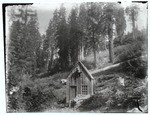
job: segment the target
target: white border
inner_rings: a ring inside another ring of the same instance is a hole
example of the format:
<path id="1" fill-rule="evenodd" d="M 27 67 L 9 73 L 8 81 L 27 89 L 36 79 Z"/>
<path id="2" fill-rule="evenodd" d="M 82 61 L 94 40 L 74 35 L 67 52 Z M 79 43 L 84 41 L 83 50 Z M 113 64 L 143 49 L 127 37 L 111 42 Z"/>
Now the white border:
<path id="1" fill-rule="evenodd" d="M 14 0 L 1 0 L 0 3 L 1 3 L 0 12 L 0 39 L 1 37 L 0 42 L 0 55 L 1 53 L 0 58 L 0 75 L 1 73 L 0 79 L 1 83 L 0 81 L 0 115 L 11 114 L 19 114 L 17 113 L 6 113 L 6 109 L 5 94 L 5 79 L 4 62 L 4 44 L 3 33 L 3 29 L 2 12 L 2 3 L 50 3 L 48 4 L 55 2 L 53 3 L 67 2 L 71 2 L 69 3 L 74 2 L 72 3 L 81 2 L 90 2 L 90 1 L 94 2 L 98 2 L 98 1 L 102 2 L 106 2 L 106 0 L 75 0 L 76 1 L 70 0 L 28 0 L 24 1 Z M 54 114 L 58 115 L 61 114 L 63 115 L 70 114 L 68 115 L 73 114 L 78 114 L 87 115 L 96 114 L 94 115 L 99 114 L 105 114 L 103 113 L 19 113 L 22 114 L 26 115 L 30 114 L 41 115 L 41 114 L 43 115 Z M 144 113 L 118 113 L 119 115 L 122 114 L 132 114 L 132 115 L 134 114 L 139 115 Z M 109 1 L 107 0 L 108 2 L 112 1 L 115 2 L 121 1 L 121 2 L 124 0 L 109 0 Z M 148 21 L 149 19 L 149 12 L 150 12 L 148 8 Z M 149 45 L 148 47 L 148 58 L 149 56 Z M 115 113 L 104 113 L 107 114 L 117 114 Z M 149 38 L 150 34 L 149 32 L 148 34 L 148 38 Z M 149 71 L 150 71 L 148 67 L 148 74 L 149 76 Z M 150 85 L 148 85 L 148 89 L 150 89 Z M 143 0 L 135 0 L 138 1 L 145 1 Z M 148 66 L 150 64 L 149 60 L 148 62 Z M 128 1 L 127 3 L 132 1 L 126 0 Z M 148 43 L 148 45 L 150 41 L 148 39 Z M 149 98 L 148 100 L 148 105 L 149 103 Z M 148 1 L 148 5 L 149 7 L 149 3 Z M 149 80 L 150 78 L 148 78 L 148 82 Z M 149 24 L 148 27 L 149 29 Z M 148 107 L 149 108 L 149 104 Z M 150 110 L 150 109 L 147 109 L 149 110 Z M 149 96 L 149 93 L 148 94 Z"/>

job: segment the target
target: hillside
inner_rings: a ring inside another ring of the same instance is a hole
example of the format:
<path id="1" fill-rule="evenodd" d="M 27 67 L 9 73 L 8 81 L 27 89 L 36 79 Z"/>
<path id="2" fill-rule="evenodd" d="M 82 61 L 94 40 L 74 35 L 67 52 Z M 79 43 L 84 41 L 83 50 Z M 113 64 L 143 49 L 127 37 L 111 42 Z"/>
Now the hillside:
<path id="1" fill-rule="evenodd" d="M 26 84 L 24 84 L 24 87 L 28 87 L 30 88 L 33 95 L 35 95 L 35 100 L 34 100 L 36 104 L 32 111 L 36 110 L 37 111 L 40 107 L 39 111 L 54 112 L 83 112 L 81 111 L 88 112 L 126 112 L 132 110 L 133 108 L 137 108 L 136 103 L 136 99 L 140 100 L 139 101 L 140 108 L 145 112 L 147 112 L 146 108 L 147 102 L 147 79 L 144 74 L 140 77 L 136 77 L 138 73 L 133 73 L 133 67 L 132 67 L 127 63 L 123 63 L 125 64 L 120 64 L 119 66 L 107 68 L 108 69 L 103 69 L 103 71 L 96 70 L 93 73 L 94 79 L 95 77 L 95 82 L 94 95 L 88 99 L 83 101 L 80 106 L 79 104 L 77 108 L 70 108 L 65 104 L 66 100 L 66 85 L 61 83 L 61 79 L 66 79 L 68 72 L 55 74 L 51 76 L 44 78 L 40 78 L 31 82 L 26 82 Z M 130 63 L 135 63 L 140 62 L 138 66 L 138 68 L 143 67 L 141 64 L 147 63 L 146 62 L 146 58 L 142 58 L 144 60 L 140 61 L 141 58 L 137 59 L 131 61 Z M 36 97 L 37 99 L 39 101 L 36 101 Z M 140 112 L 139 110 L 136 111 Z"/>
<path id="2" fill-rule="evenodd" d="M 21 83 L 22 93 L 21 91 L 22 96 L 14 94 L 12 95 L 12 99 L 10 102 L 13 106 L 10 108 L 20 108 L 15 110 L 22 112 L 22 111 L 31 112 L 39 111 L 46 112 L 141 112 L 140 110 L 147 113 L 147 102 L 148 96 L 147 98 L 148 93 L 147 88 L 148 90 L 147 83 L 147 54 L 145 50 L 146 46 L 143 41 L 136 41 L 136 42 L 124 45 L 118 46 L 114 48 L 115 60 L 114 64 L 108 62 L 108 50 L 102 51 L 97 56 L 98 63 L 97 64 L 97 68 L 93 68 L 93 55 L 91 54 L 86 57 L 83 63 L 95 79 L 94 95 L 89 98 L 78 104 L 73 108 L 69 108 L 66 102 L 66 84 L 61 82 L 61 79 L 66 79 L 70 71 L 64 72 L 58 72 L 52 75 L 45 74 L 41 74 L 37 75 L 36 79 L 27 74 L 23 75 Z M 21 100 L 17 102 L 13 100 L 17 98 Z M 22 99 L 19 97 L 23 97 Z M 138 104 L 137 102 L 138 99 Z"/>
<path id="3" fill-rule="evenodd" d="M 124 63 L 121 63 L 101 69 L 91 72 L 95 78 L 95 95 L 88 99 L 84 101 L 83 102 L 79 108 L 81 111 L 106 112 L 142 112 L 138 109 L 139 105 L 140 107 L 143 112 L 147 112 L 147 98 L 148 100 L 147 93 L 148 95 L 147 88 L 148 88 L 147 84 L 146 69 L 144 69 L 147 58 L 145 56 L 141 58 L 141 57 L 133 59 L 129 61 L 125 61 Z M 137 103 L 137 99 L 138 101 L 140 103 Z M 137 64 L 136 67 L 134 64 Z M 137 109 L 136 110 L 136 111 L 133 110 Z M 131 66 L 132 63 L 133 65 Z"/>

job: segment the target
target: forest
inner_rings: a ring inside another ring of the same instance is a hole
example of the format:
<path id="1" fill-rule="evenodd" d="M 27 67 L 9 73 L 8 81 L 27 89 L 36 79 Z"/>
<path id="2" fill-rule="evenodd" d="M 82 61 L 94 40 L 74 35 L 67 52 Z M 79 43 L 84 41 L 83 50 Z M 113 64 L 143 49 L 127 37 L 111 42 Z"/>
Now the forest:
<path id="1" fill-rule="evenodd" d="M 113 76 L 128 76 L 131 82 L 128 85 L 134 84 L 128 88 L 141 86 L 147 75 L 147 69 L 148 35 L 147 26 L 143 29 L 139 30 L 137 24 L 138 16 L 141 9 L 137 4 L 133 4 L 124 8 L 119 3 L 103 2 L 85 2 L 87 3 L 75 4 L 68 14 L 64 4 L 61 4 L 59 8 L 54 9 L 53 15 L 49 22 L 48 28 L 46 30 L 45 34 L 41 35 L 39 28 L 38 15 L 36 10 L 30 5 L 17 5 L 10 8 L 6 14 L 9 18 L 8 22 L 8 35 L 5 39 L 6 67 L 6 80 L 7 108 L 7 112 L 42 112 L 50 108 L 49 112 L 55 109 L 62 108 L 65 106 L 65 85 L 60 84 L 60 79 L 65 79 L 70 71 L 79 60 L 86 66 L 89 71 L 93 71 L 122 62 L 130 61 L 129 65 L 121 66 L 122 70 L 112 74 L 105 73 L 102 75 L 93 75 L 97 80 L 101 79 L 105 80 L 109 79 Z M 107 104 L 98 93 L 89 99 L 83 102 L 77 111 L 99 109 L 105 105 L 107 109 L 101 111 L 110 110 L 116 108 L 112 108 L 116 103 L 117 98 L 112 96 L 110 100 L 116 100 Z M 147 97 L 147 88 L 147 87 L 135 93 L 137 95 Z M 126 16 L 132 27 L 132 31 L 126 33 L 127 21 Z M 122 103 L 122 99 L 126 98 L 125 95 L 120 95 L 118 103 Z M 143 106 L 146 106 L 144 99 L 141 102 Z M 95 104 L 99 98 L 102 103 Z M 127 93 L 133 96 L 131 91 Z M 110 86 L 115 82 L 111 81 Z M 92 104 L 90 100 L 93 100 L 94 105 Z M 68 109 L 67 111 L 76 111 Z M 139 58 L 144 56 L 144 60 L 143 59 Z M 130 105 L 131 109 L 134 105 Z M 122 91 L 129 91 L 130 89 Z M 111 70 L 112 72 L 116 70 Z"/>

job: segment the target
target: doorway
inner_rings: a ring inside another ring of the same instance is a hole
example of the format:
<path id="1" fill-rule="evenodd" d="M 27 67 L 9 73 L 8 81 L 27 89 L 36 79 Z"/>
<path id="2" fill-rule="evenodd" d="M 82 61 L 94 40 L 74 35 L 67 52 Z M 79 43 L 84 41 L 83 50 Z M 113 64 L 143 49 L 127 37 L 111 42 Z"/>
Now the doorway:
<path id="1" fill-rule="evenodd" d="M 71 95 L 71 99 L 76 97 L 77 93 L 77 91 L 76 93 L 77 89 L 76 86 L 71 86 L 71 90 L 70 88 L 71 92 L 70 91 Z"/>

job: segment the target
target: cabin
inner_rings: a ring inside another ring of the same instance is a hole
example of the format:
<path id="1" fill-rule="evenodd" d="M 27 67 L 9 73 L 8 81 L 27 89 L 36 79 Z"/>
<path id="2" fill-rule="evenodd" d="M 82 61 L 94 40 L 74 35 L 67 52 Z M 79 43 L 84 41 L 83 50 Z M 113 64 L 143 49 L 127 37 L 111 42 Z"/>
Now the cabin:
<path id="1" fill-rule="evenodd" d="M 89 95 L 93 95 L 94 82 L 94 78 L 93 77 L 89 72 L 85 66 L 84 66 L 82 62 L 78 62 L 74 68 L 72 69 L 67 78 L 66 89 L 66 102 L 68 103 L 75 98 L 80 95 L 85 96 Z"/>

